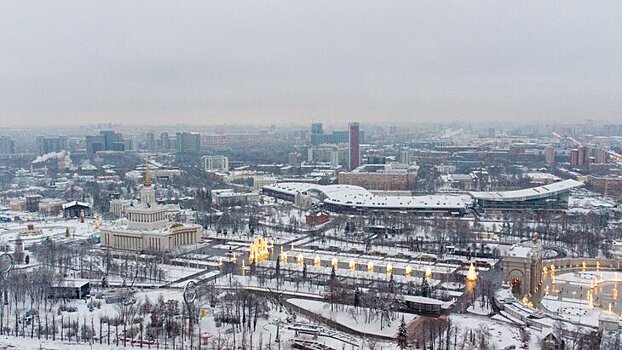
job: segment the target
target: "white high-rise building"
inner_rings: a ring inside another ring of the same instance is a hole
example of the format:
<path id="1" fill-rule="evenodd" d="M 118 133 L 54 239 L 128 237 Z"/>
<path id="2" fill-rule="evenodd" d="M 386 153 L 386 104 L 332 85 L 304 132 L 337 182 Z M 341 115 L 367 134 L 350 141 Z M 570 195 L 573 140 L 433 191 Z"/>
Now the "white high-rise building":
<path id="1" fill-rule="evenodd" d="M 225 172 L 228 171 L 229 167 L 228 161 L 228 157 L 220 155 L 215 155 L 211 156 L 203 156 L 204 169 L 206 172 L 215 171 L 221 171 Z"/>

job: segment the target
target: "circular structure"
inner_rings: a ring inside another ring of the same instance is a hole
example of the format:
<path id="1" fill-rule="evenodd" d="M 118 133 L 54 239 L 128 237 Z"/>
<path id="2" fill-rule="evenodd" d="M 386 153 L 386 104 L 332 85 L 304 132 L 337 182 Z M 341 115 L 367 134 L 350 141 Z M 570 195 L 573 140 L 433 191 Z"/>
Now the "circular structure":
<path id="1" fill-rule="evenodd" d="M 540 305 L 548 311 L 580 323 L 598 325 L 598 315 L 604 313 L 618 316 L 622 314 L 622 292 L 617 292 L 622 286 L 622 272 L 613 271 L 583 270 L 557 274 L 553 271 L 543 277 L 543 293 Z"/>
<path id="2" fill-rule="evenodd" d="M 183 296 L 184 300 L 186 303 L 190 303 L 194 302 L 195 299 L 196 301 L 197 293 L 197 286 L 195 282 L 191 281 L 186 284 L 186 285 L 184 289 Z"/>
<path id="3" fill-rule="evenodd" d="M 10 271 L 13 266 L 13 258 L 9 255 L 5 253 L 1 255 L 0 256 L 0 274 L 8 273 Z"/>

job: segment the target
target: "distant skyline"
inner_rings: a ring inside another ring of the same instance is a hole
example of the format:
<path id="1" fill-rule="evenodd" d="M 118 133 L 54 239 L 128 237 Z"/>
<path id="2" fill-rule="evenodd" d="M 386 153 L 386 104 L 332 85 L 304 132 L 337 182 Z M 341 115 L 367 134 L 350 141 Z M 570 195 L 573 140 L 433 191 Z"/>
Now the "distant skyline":
<path id="1" fill-rule="evenodd" d="M 315 122 L 347 125 L 347 121 L 402 123 L 466 121 L 527 122 L 622 122 L 622 45 L 618 36 L 622 33 L 622 2 L 616 1 L 392 1 L 167 1 L 111 1 L 5 1 L 0 12 L 0 123 L 11 127 L 68 124 L 106 123 L 168 125 L 260 124 L 308 124 Z"/>

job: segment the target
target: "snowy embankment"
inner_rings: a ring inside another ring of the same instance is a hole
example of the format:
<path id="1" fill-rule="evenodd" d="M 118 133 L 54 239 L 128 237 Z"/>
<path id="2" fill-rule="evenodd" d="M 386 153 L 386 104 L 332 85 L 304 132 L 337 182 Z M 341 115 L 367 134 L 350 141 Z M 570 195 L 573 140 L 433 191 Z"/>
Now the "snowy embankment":
<path id="1" fill-rule="evenodd" d="M 303 299 L 287 299 L 288 302 L 307 311 L 311 312 L 359 333 L 375 336 L 383 337 L 396 336 L 402 316 L 407 324 L 415 320 L 417 315 L 396 312 L 394 319 L 388 321 L 384 319 L 381 326 L 380 315 L 377 315 L 368 322 L 365 322 L 367 314 L 376 311 L 365 308 L 359 308 L 356 310 L 351 306 L 340 305 L 332 311 L 329 303 Z"/>

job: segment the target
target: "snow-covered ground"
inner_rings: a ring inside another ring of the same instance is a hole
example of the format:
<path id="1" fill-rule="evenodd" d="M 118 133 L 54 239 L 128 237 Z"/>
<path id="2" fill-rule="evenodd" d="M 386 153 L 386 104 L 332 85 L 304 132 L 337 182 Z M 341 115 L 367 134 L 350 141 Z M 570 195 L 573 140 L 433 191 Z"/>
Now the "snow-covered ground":
<path id="1" fill-rule="evenodd" d="M 367 340 L 330 329 L 322 324 L 327 330 L 323 336 L 304 335 L 288 328 L 287 320 L 290 316 L 286 310 L 281 310 L 273 305 L 272 309 L 267 319 L 260 318 L 255 331 L 248 332 L 244 335 L 248 343 L 252 339 L 254 349 L 260 340 L 264 346 L 271 340 L 273 350 L 279 347 L 275 341 L 278 332 L 282 348 L 286 350 L 293 339 L 301 339 L 312 340 L 336 349 L 359 349 Z M 112 349 L 124 349 L 122 340 L 116 345 L 117 334 L 115 328 L 111 328 L 110 345 L 107 344 L 107 325 L 103 324 L 102 344 L 100 346 L 98 338 L 93 344 L 82 342 L 78 343 L 74 337 L 71 341 L 67 341 L 66 334 L 62 342 L 58 333 L 55 341 L 43 339 L 37 339 L 36 331 L 33 339 L 30 338 L 30 328 L 26 327 L 26 337 L 0 336 L 0 349 L 30 350 L 41 349 L 55 350 Z M 108 304 L 101 298 L 100 308 L 94 308 L 91 312 L 85 301 L 81 300 L 68 301 L 67 306 L 74 306 L 78 309 L 74 312 L 64 311 L 56 313 L 58 305 L 53 308 L 58 328 L 61 315 L 65 321 L 70 319 L 90 326 L 92 321 L 97 334 L 99 330 L 99 322 L 102 317 L 114 317 L 118 315 L 120 309 L 118 304 Z M 214 349 L 216 339 L 221 338 L 223 343 L 228 342 L 228 347 L 232 346 L 231 326 L 224 324 L 218 327 L 214 319 L 214 314 L 217 309 L 210 306 L 207 300 L 197 300 L 195 304 L 206 311 L 206 316 L 199 319 L 201 334 L 207 334 L 211 335 L 210 349 Z M 139 303 L 143 302 L 148 298 L 153 305 L 161 295 L 165 300 L 175 300 L 181 304 L 183 300 L 181 288 L 165 289 L 139 291 L 133 296 Z M 381 341 L 377 344 L 384 349 L 396 349 L 394 342 Z M 305 324 L 317 324 L 317 321 L 310 320 L 299 314 L 296 321 Z M 394 320 L 390 327 L 385 328 L 386 332 L 394 333 L 400 321 Z M 238 330 L 237 336 L 238 346 L 243 336 Z M 108 289 L 103 295 L 111 295 L 112 290 Z M 145 323 L 150 320 L 148 313 L 145 318 Z M 161 338 L 160 348 L 164 348 L 164 343 Z M 131 348 L 132 344 L 128 342 L 126 348 Z M 11 320 L 8 324 L 12 326 L 15 322 Z M 171 349 L 171 340 L 167 347 Z M 176 344 L 179 348 L 179 337 Z M 122 333 L 121 325 L 118 332 Z M 140 346 L 135 343 L 134 348 Z M 98 293 L 94 290 L 93 295 Z"/>
<path id="2" fill-rule="evenodd" d="M 366 317 L 371 311 L 366 308 L 354 308 L 353 306 L 339 305 L 332 311 L 330 304 L 325 302 L 319 301 L 293 298 L 287 300 L 289 303 L 333 321 L 353 330 L 371 335 L 384 336 L 396 336 L 402 317 L 407 324 L 416 319 L 417 315 L 396 312 L 392 320 L 384 320 L 381 328 L 381 322 L 379 314 L 373 319 L 366 323 Z"/>
<path id="3" fill-rule="evenodd" d="M 468 343 L 468 338 L 471 332 L 476 333 L 480 332 L 484 334 L 486 339 L 488 339 L 489 348 L 502 349 L 513 345 L 517 348 L 521 347 L 523 343 L 521 337 L 519 328 L 513 325 L 506 319 L 497 315 L 492 318 L 486 316 L 482 316 L 470 314 L 452 314 L 450 317 L 451 323 L 458 327 L 458 333 L 457 337 L 460 342 Z M 529 349 L 539 349 L 538 343 L 538 334 L 531 331 L 530 336 Z"/>

